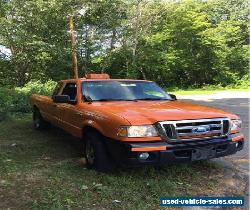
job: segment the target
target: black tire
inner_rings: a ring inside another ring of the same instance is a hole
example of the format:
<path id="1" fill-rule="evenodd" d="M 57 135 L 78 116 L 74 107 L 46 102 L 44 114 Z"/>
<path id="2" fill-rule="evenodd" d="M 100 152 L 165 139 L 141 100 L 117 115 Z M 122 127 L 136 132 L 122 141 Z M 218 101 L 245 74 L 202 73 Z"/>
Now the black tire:
<path id="1" fill-rule="evenodd" d="M 115 163 L 109 157 L 104 144 L 103 142 L 103 138 L 99 133 L 91 131 L 87 131 L 85 138 L 85 141 L 84 152 L 86 160 L 87 168 L 92 169 L 94 169 L 100 172 L 109 172 L 115 169 Z"/>
<path id="2" fill-rule="evenodd" d="M 34 109 L 33 114 L 33 125 L 36 130 L 41 130 L 49 127 L 49 123 L 44 120 L 41 115 L 38 109 Z"/>

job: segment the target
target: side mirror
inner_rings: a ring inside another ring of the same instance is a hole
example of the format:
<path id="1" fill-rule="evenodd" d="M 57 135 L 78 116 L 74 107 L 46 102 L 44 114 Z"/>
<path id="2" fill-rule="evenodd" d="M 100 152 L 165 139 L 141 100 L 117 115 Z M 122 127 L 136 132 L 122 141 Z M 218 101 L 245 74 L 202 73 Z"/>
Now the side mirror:
<path id="1" fill-rule="evenodd" d="M 53 97 L 53 101 L 56 103 L 69 103 L 70 101 L 70 97 L 67 95 L 56 95 Z"/>
<path id="2" fill-rule="evenodd" d="M 172 99 L 173 100 L 177 100 L 177 99 L 176 95 L 172 94 L 169 94 Z"/>

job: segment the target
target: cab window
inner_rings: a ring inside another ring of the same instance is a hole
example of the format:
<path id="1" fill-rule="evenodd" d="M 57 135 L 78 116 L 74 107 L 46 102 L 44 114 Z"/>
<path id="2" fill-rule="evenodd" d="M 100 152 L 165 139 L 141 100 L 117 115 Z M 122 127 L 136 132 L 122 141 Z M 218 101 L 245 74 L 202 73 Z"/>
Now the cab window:
<path id="1" fill-rule="evenodd" d="M 67 83 L 62 92 L 61 95 L 67 95 L 69 96 L 71 101 L 76 101 L 77 89 L 77 87 L 75 83 Z"/>

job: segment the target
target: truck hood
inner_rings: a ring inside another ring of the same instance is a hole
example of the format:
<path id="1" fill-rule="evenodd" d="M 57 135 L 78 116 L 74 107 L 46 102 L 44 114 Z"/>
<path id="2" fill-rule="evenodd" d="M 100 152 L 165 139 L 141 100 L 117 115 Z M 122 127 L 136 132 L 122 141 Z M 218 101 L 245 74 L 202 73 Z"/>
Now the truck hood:
<path id="1" fill-rule="evenodd" d="M 97 102 L 91 103 L 98 109 L 117 115 L 126 119 L 129 123 L 134 125 L 151 124 L 161 121 L 172 120 L 198 119 L 211 118 L 227 117 L 233 119 L 238 119 L 238 116 L 224 111 L 222 110 L 213 108 L 180 101 L 136 101 L 138 102 L 132 101 L 122 101 L 116 102 L 118 101 L 112 102 Z"/>

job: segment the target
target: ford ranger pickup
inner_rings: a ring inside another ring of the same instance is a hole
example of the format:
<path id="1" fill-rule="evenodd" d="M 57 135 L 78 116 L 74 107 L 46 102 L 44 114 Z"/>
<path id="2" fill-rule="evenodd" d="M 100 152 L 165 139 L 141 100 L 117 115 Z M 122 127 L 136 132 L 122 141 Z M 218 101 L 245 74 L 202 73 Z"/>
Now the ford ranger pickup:
<path id="1" fill-rule="evenodd" d="M 244 137 L 241 131 L 241 120 L 237 115 L 213 108 L 205 106 L 197 105 L 177 100 L 175 95 L 169 94 L 152 81 L 124 79 L 110 79 L 109 75 L 105 74 L 88 74 L 85 78 L 64 80 L 59 82 L 51 97 L 40 95 L 31 95 L 31 103 L 33 110 L 33 120 L 35 129 L 44 129 L 50 124 L 61 128 L 72 135 L 81 139 L 84 145 L 83 150 L 86 160 L 88 168 L 93 168 L 100 171 L 105 171 L 113 169 L 117 166 L 161 165 L 210 159 L 233 154 L 243 149 L 244 141 Z"/>

